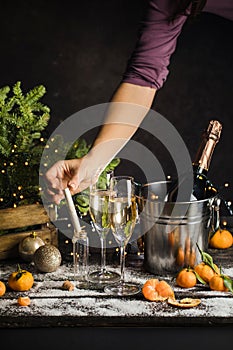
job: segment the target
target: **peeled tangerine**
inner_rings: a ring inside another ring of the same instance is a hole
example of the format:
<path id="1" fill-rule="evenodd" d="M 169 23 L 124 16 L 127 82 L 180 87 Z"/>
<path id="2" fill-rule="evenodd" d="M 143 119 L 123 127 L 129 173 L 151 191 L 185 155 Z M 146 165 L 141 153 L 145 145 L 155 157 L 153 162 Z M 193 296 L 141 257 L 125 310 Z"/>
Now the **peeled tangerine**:
<path id="1" fill-rule="evenodd" d="M 22 297 L 22 296 L 17 299 L 17 304 L 20 306 L 29 306 L 30 304 L 30 298 L 28 296 Z"/>
<path id="2" fill-rule="evenodd" d="M 164 301 L 168 299 L 168 298 L 172 298 L 175 299 L 174 292 L 170 285 L 165 281 L 163 280 L 159 281 L 158 279 L 150 279 L 145 282 L 145 283 L 142 288 L 142 293 L 144 297 L 148 300 L 153 301 Z"/>

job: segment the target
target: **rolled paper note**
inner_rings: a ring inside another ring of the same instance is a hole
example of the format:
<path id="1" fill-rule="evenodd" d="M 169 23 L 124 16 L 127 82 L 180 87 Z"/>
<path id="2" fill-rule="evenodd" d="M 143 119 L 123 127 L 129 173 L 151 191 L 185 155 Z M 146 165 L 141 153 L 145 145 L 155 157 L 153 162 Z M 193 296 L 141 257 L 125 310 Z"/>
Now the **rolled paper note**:
<path id="1" fill-rule="evenodd" d="M 72 223 L 74 228 L 74 234 L 72 240 L 74 244 L 77 240 L 82 229 L 81 228 L 79 220 L 74 204 L 69 188 L 65 188 L 64 191 L 65 197 L 67 202 L 68 208 L 71 218 Z"/>

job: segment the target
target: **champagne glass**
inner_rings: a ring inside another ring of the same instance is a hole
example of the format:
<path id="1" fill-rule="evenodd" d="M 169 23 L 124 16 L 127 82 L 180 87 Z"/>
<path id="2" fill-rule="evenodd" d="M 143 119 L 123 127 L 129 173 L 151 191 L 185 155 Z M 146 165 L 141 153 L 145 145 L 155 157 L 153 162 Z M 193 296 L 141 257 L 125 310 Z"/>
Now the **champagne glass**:
<path id="1" fill-rule="evenodd" d="M 90 186 L 90 194 L 89 209 L 92 220 L 95 228 L 99 236 L 101 247 L 101 260 L 100 269 L 96 271 L 91 272 L 88 277 L 89 281 L 95 283 L 102 285 L 108 283 L 113 283 L 119 281 L 120 276 L 117 272 L 106 269 L 106 237 L 110 230 L 109 198 L 110 192 L 108 186 L 108 182 L 99 180 L 96 183 Z"/>
<path id="2" fill-rule="evenodd" d="M 109 294 L 124 296 L 137 294 L 140 290 L 139 286 L 135 284 L 129 282 L 125 282 L 124 272 L 125 270 L 125 249 L 127 244 L 129 240 L 132 235 L 136 222 L 137 218 L 137 208 L 135 194 L 133 177 L 125 176 L 113 176 L 110 181 L 110 196 L 109 201 L 110 207 L 109 207 L 111 218 L 111 227 L 113 235 L 120 248 L 120 264 L 121 278 L 119 284 L 109 285 L 105 286 L 104 290 Z"/>

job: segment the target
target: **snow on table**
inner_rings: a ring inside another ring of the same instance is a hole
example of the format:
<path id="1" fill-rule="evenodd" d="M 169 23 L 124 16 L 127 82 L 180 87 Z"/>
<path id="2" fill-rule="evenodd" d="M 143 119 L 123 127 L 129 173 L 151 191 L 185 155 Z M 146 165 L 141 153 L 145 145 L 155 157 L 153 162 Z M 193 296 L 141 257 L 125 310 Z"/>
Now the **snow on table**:
<path id="1" fill-rule="evenodd" d="M 142 293 L 129 297 L 115 297 L 108 295 L 100 288 L 90 285 L 88 289 L 80 289 L 73 279 L 73 271 L 72 264 L 64 263 L 53 273 L 39 273 L 32 264 L 28 265 L 22 263 L 22 268 L 26 268 L 33 273 L 35 280 L 33 287 L 28 292 L 15 292 L 8 289 L 5 295 L 0 298 L 0 327 L 31 327 L 38 326 L 42 327 L 55 326 L 126 326 L 131 325 L 135 326 L 182 325 L 193 325 L 228 324 L 233 323 L 233 298 L 231 292 L 223 292 L 211 291 L 208 286 L 198 285 L 190 289 L 177 288 L 173 277 L 155 276 L 140 269 L 126 268 L 125 280 L 138 283 L 141 287 L 148 278 L 165 279 L 173 288 L 177 299 L 188 297 L 198 298 L 202 301 L 197 307 L 186 309 L 181 309 L 170 305 L 166 302 L 152 302 L 145 300 Z M 0 263 L 1 279 L 6 282 L 9 275 L 16 267 L 11 263 Z M 28 295 L 32 303 L 26 307 L 17 306 L 17 299 L 19 295 Z M 67 279 L 76 285 L 73 291 L 62 290 L 62 283 Z M 223 272 L 233 277 L 233 268 L 226 268 Z"/>

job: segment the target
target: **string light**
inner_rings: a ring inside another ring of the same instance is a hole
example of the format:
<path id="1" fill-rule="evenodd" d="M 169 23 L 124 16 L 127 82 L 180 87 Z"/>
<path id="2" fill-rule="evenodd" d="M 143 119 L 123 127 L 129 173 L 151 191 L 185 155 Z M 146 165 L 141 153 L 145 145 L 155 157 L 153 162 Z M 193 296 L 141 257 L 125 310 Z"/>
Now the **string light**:
<path id="1" fill-rule="evenodd" d="M 24 163 L 26 167 L 27 165 L 28 167 L 29 163 L 27 161 Z"/>

